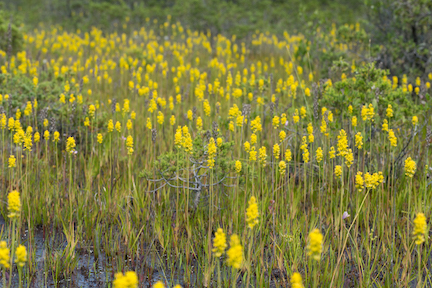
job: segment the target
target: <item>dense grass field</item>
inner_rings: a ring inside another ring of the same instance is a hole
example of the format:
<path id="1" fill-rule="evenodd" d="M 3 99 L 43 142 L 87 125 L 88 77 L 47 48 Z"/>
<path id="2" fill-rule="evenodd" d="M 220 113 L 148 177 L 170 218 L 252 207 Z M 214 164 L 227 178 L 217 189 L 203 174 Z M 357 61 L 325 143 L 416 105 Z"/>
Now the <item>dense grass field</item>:
<path id="1" fill-rule="evenodd" d="M 168 19 L 163 23 L 146 22 L 138 31 L 129 27 L 127 18 L 119 29 L 125 32 L 111 34 L 99 30 L 67 32 L 58 27 L 39 27 L 25 34 L 22 51 L 15 54 L 8 48 L 0 52 L 0 97 L 2 221 L 0 255 L 3 287 L 185 287 L 428 287 L 432 285 L 431 249 L 428 224 L 432 206 L 429 162 L 432 139 L 430 100 L 432 73 L 423 78 L 412 75 L 391 75 L 370 60 L 357 57 L 365 48 L 354 40 L 363 32 L 359 24 L 316 31 L 313 39 L 287 33 L 281 36 L 258 32 L 248 38 L 239 39 L 190 30 Z M 329 78 L 322 79 L 323 60 L 309 56 L 316 51 L 350 54 L 350 61 L 339 60 L 327 67 Z"/>

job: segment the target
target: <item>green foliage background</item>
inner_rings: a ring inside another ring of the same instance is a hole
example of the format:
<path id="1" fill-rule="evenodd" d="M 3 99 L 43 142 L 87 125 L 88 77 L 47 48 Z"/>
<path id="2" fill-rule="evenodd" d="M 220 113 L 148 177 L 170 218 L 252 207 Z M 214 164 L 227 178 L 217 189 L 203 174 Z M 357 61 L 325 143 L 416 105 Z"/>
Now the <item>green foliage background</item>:
<path id="1" fill-rule="evenodd" d="M 111 30 L 115 30 L 118 24 L 123 24 L 125 17 L 130 17 L 132 25 L 141 26 L 145 23 L 145 18 L 157 19 L 161 22 L 166 20 L 167 15 L 171 15 L 174 21 L 178 21 L 194 30 L 210 30 L 217 33 L 235 34 L 240 37 L 244 36 L 256 30 L 280 33 L 286 30 L 290 32 L 305 31 L 314 26 L 328 25 L 333 22 L 340 23 L 354 23 L 361 13 L 363 5 L 357 1 L 343 1 L 311 0 L 307 1 L 295 0 L 290 1 L 278 0 L 151 0 L 142 1 L 130 0 L 6 0 L 3 3 L 3 8 L 16 12 L 30 25 L 36 25 L 41 22 L 48 24 L 60 24 L 66 28 L 72 28 L 86 30 L 93 26 Z"/>

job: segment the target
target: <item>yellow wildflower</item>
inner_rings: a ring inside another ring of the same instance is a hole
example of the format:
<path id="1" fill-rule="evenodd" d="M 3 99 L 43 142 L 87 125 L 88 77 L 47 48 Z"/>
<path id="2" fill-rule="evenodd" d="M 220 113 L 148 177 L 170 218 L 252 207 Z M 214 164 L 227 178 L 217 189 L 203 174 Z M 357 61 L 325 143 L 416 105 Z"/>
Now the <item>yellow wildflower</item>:
<path id="1" fill-rule="evenodd" d="M 363 145 L 363 138 L 361 132 L 358 132 L 355 136 L 355 145 L 358 149 L 362 149 Z"/>
<path id="2" fill-rule="evenodd" d="M 255 225 L 259 223 L 258 216 L 259 218 L 258 206 L 256 200 L 256 199 L 253 195 L 248 202 L 248 207 L 246 211 L 246 221 L 248 225 L 248 227 L 252 229 Z"/>
<path id="3" fill-rule="evenodd" d="M 116 121 L 115 128 L 118 132 L 121 132 L 121 123 L 118 121 Z"/>
<path id="4" fill-rule="evenodd" d="M 0 244 L 0 266 L 4 268 L 9 268 L 10 266 L 10 251 L 8 247 L 7 249 L 7 244 L 5 241 L 1 241 Z"/>
<path id="5" fill-rule="evenodd" d="M 285 152 L 285 159 L 288 163 L 289 162 L 292 160 L 292 153 L 290 149 L 287 149 Z"/>
<path id="6" fill-rule="evenodd" d="M 280 148 L 278 144 L 276 143 L 273 147 L 273 152 L 275 159 L 279 159 L 280 155 Z"/>
<path id="7" fill-rule="evenodd" d="M 215 256 L 218 257 L 222 256 L 225 251 L 225 250 L 227 247 L 226 238 L 225 234 L 222 229 L 223 228 L 218 228 L 216 234 L 215 232 L 215 237 L 213 241 L 213 250 L 212 250 Z"/>
<path id="8" fill-rule="evenodd" d="M 383 122 L 382 127 L 382 131 L 387 132 L 389 131 L 388 124 L 388 123 L 387 119 L 384 119 Z"/>
<path id="9" fill-rule="evenodd" d="M 21 206 L 20 195 L 18 191 L 14 190 L 8 194 L 8 217 L 12 219 L 17 218 L 18 218 L 21 210 Z"/>
<path id="10" fill-rule="evenodd" d="M 323 157 L 323 151 L 321 147 L 318 147 L 316 151 L 316 159 L 319 164 L 322 161 Z"/>
<path id="11" fill-rule="evenodd" d="M 113 284 L 114 288 L 138 288 L 138 278 L 135 272 L 131 271 L 127 271 L 123 276 L 123 273 L 119 272 L 115 274 L 115 278 L 113 282 Z"/>
<path id="12" fill-rule="evenodd" d="M 76 148 L 75 139 L 72 137 L 68 137 L 66 145 L 66 151 L 69 153 L 73 153 L 74 151 L 75 146 Z"/>
<path id="13" fill-rule="evenodd" d="M 308 256 L 311 256 L 313 260 L 319 261 L 321 258 L 321 254 L 323 250 L 323 236 L 318 229 L 314 228 L 309 235 L 309 242 L 307 248 L 308 252 Z"/>
<path id="14" fill-rule="evenodd" d="M 427 235 L 427 227 L 426 218 L 424 214 L 423 213 L 419 213 L 416 216 L 415 220 L 414 218 L 414 228 L 413 235 L 415 239 L 415 244 L 418 245 L 423 244 L 421 243 L 425 242 L 425 238 Z"/>
<path id="15" fill-rule="evenodd" d="M 291 277 L 291 287 L 294 288 L 304 288 L 304 286 L 302 282 L 302 278 L 300 274 L 301 273 L 295 272 Z"/>
<path id="16" fill-rule="evenodd" d="M 16 159 L 14 155 L 10 155 L 10 156 L 8 160 L 8 166 L 9 168 L 13 168 L 16 167 Z"/>
<path id="17" fill-rule="evenodd" d="M 235 163 L 235 169 L 236 173 L 240 174 L 238 173 L 240 173 L 242 169 L 242 165 L 241 161 L 237 160 Z"/>
<path id="18" fill-rule="evenodd" d="M 285 175 L 286 169 L 286 162 L 282 160 L 282 161 L 279 162 L 279 171 L 281 175 Z"/>
<path id="19" fill-rule="evenodd" d="M 16 255 L 16 259 L 15 261 L 19 267 L 23 267 L 27 261 L 27 254 L 26 247 L 22 245 L 19 245 L 16 250 L 15 255 Z"/>
<path id="20" fill-rule="evenodd" d="M 240 268 L 243 261 L 243 248 L 241 244 L 240 243 L 239 237 L 235 234 L 233 234 L 230 239 L 230 247 L 227 253 L 228 259 L 227 257 L 228 266 L 235 268 L 233 269 L 238 269 Z"/>
<path id="21" fill-rule="evenodd" d="M 389 139 L 391 146 L 396 147 L 397 145 L 397 138 L 394 133 L 393 129 L 390 129 L 389 132 Z"/>
<path id="22" fill-rule="evenodd" d="M 408 157 L 405 161 L 404 171 L 406 176 L 412 178 L 415 173 L 416 169 L 416 164 L 414 160 L 413 161 L 411 157 Z"/>
<path id="23" fill-rule="evenodd" d="M 340 165 L 336 165 L 335 168 L 334 172 L 336 176 L 336 177 L 340 177 L 342 174 L 342 166 Z"/>

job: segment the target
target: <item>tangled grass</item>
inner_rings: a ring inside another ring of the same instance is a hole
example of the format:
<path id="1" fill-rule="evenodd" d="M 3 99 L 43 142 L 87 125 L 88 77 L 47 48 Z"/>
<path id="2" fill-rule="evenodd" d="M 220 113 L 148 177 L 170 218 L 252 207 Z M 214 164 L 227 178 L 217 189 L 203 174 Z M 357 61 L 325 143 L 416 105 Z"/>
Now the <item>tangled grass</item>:
<path id="1" fill-rule="evenodd" d="M 1 210 L 5 223 L 0 237 L 5 240 L 0 252 L 0 263 L 9 284 L 78 287 L 77 273 L 86 272 L 86 286 L 142 287 L 180 284 L 186 287 L 399 287 L 432 285 L 428 220 L 432 203 L 429 184 L 430 116 L 430 80 L 408 75 L 398 78 L 356 57 L 357 43 L 339 38 L 335 26 L 330 32 L 317 31 L 315 41 L 286 33 L 282 39 L 262 32 L 244 40 L 191 31 L 170 20 L 152 30 L 149 23 L 139 30 L 121 34 L 106 34 L 99 30 L 66 32 L 60 28 L 38 29 L 24 36 L 24 50 L 14 56 L 5 51 L 0 52 L 2 166 L 0 183 L 3 192 L 19 191 L 19 198 L 9 199 L 11 210 L 4 204 Z M 340 60 L 331 67 L 330 79 L 320 79 L 319 59 L 311 59 L 308 51 L 321 49 L 349 53 L 350 63 Z M 346 26 L 345 33 L 360 33 L 360 25 Z M 23 261 L 23 250 L 13 250 L 20 244 L 24 245 L 27 258 Z M 8 193 L 2 193 L 5 204 Z"/>

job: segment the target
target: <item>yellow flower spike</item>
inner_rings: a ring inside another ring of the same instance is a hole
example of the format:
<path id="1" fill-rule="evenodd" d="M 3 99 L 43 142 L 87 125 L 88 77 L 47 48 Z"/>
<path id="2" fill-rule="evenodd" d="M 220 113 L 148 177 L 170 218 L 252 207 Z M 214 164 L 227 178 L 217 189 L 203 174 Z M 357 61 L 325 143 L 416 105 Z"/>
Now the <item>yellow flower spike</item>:
<path id="1" fill-rule="evenodd" d="M 357 118 L 358 117 L 354 116 L 353 115 L 352 120 L 351 122 L 353 127 L 357 127 Z"/>
<path id="2" fill-rule="evenodd" d="M 23 267 L 27 261 L 27 254 L 26 247 L 22 245 L 19 245 L 16 249 L 15 256 L 16 254 L 16 258 L 15 261 L 19 267 Z"/>
<path id="3" fill-rule="evenodd" d="M 244 122 L 244 116 L 238 116 L 236 119 L 236 126 L 238 127 L 242 127 Z"/>
<path id="4" fill-rule="evenodd" d="M 40 140 L 40 133 L 39 132 L 35 132 L 34 137 L 34 143 L 38 143 Z"/>
<path id="5" fill-rule="evenodd" d="M 388 123 L 387 119 L 384 119 L 383 122 L 382 127 L 382 131 L 387 132 L 389 131 L 388 124 Z"/>
<path id="6" fill-rule="evenodd" d="M 118 121 L 116 121 L 115 128 L 117 131 L 117 132 L 121 132 L 121 123 Z"/>
<path id="7" fill-rule="evenodd" d="M 258 216 L 259 218 L 258 206 L 256 200 L 256 199 L 253 195 L 248 202 L 248 207 L 246 211 L 246 221 L 250 229 L 253 229 L 255 225 L 259 223 Z"/>
<path id="8" fill-rule="evenodd" d="M 66 144 L 66 151 L 71 154 L 74 153 L 75 150 L 74 149 L 76 146 L 75 139 L 72 137 L 68 137 Z"/>
<path id="9" fill-rule="evenodd" d="M 193 119 L 193 114 L 192 110 L 188 110 L 187 113 L 187 117 L 191 122 Z"/>
<path id="10" fill-rule="evenodd" d="M 8 217 L 12 219 L 14 219 L 18 218 L 21 210 L 21 207 L 20 194 L 18 191 L 14 190 L 8 194 Z"/>
<path id="11" fill-rule="evenodd" d="M 308 244 L 307 249 L 308 256 L 313 257 L 311 258 L 315 260 L 318 261 L 321 259 L 321 254 L 323 250 L 323 236 L 318 229 L 314 228 L 310 233 L 309 236 L 309 240 Z"/>
<path id="12" fill-rule="evenodd" d="M 15 126 L 15 122 L 13 117 L 11 117 L 10 119 L 9 117 L 8 124 L 8 130 L 13 130 Z"/>
<path id="13" fill-rule="evenodd" d="M 392 147 L 396 147 L 397 145 L 397 137 L 396 137 L 394 132 L 393 129 L 391 129 L 388 131 L 389 135 L 389 140 Z"/>
<path id="14" fill-rule="evenodd" d="M 219 136 L 216 140 L 217 147 L 221 147 L 223 143 L 223 139 L 220 137 Z"/>
<path id="15" fill-rule="evenodd" d="M 405 174 L 407 177 L 412 178 L 414 176 L 416 169 L 416 162 L 410 157 L 409 157 L 405 160 L 405 164 L 404 168 Z"/>
<path id="16" fill-rule="evenodd" d="M 345 156 L 345 163 L 349 169 L 352 164 L 353 164 L 354 160 L 354 156 L 352 152 L 352 148 L 351 150 L 350 148 Z"/>
<path id="17" fill-rule="evenodd" d="M 295 272 L 291 277 L 290 282 L 291 280 L 291 287 L 294 288 L 304 288 L 304 286 L 302 282 L 302 278 L 300 274 L 301 273 Z"/>
<path id="18" fill-rule="evenodd" d="M 274 128 L 275 129 L 279 128 L 280 120 L 279 116 L 274 116 L 272 122 L 272 124 Z"/>
<path id="19" fill-rule="evenodd" d="M 7 249 L 7 244 L 5 241 L 1 241 L 0 244 L 0 266 L 3 268 L 9 268 L 10 266 L 10 251 L 8 247 Z"/>
<path id="20" fill-rule="evenodd" d="M 98 133 L 97 137 L 97 141 L 100 145 L 103 141 L 103 135 L 100 133 Z"/>
<path id="21" fill-rule="evenodd" d="M 135 272 L 133 271 L 129 271 L 124 274 L 120 272 L 116 273 L 114 277 L 115 277 L 113 284 L 114 288 L 138 288 L 138 278 Z"/>
<path id="22" fill-rule="evenodd" d="M 274 158 L 278 160 L 280 156 L 280 147 L 277 143 L 275 144 L 274 144 L 273 148 L 273 152 Z"/>
<path id="23" fill-rule="evenodd" d="M 196 126 L 198 131 L 201 131 L 203 127 L 203 122 L 201 117 L 199 115 L 196 120 Z"/>
<path id="24" fill-rule="evenodd" d="M 13 168 L 16 167 L 16 159 L 14 155 L 10 155 L 10 156 L 8 160 L 8 166 L 9 168 Z"/>
<path id="25" fill-rule="evenodd" d="M 348 113 L 351 114 L 353 113 L 353 109 L 352 105 L 349 105 L 348 108 Z"/>
<path id="26" fill-rule="evenodd" d="M 361 132 L 358 132 L 355 136 L 355 145 L 358 149 L 362 149 L 363 145 L 363 138 Z"/>
<path id="27" fill-rule="evenodd" d="M 204 99 L 203 105 L 203 109 L 206 116 L 210 116 L 211 111 L 211 107 L 207 98 L 205 101 Z"/>
<path id="28" fill-rule="evenodd" d="M 303 105 L 300 110 L 300 115 L 302 119 L 306 117 L 306 109 Z"/>
<path id="29" fill-rule="evenodd" d="M 389 104 L 387 109 L 386 110 L 386 117 L 388 118 L 392 118 L 393 116 L 393 112 L 392 105 Z"/>
<path id="30" fill-rule="evenodd" d="M 281 162 L 280 160 L 278 167 L 279 165 L 279 171 L 282 176 L 285 175 L 286 171 L 286 162 L 282 160 Z"/>
<path id="31" fill-rule="evenodd" d="M 130 135 L 129 135 L 126 140 L 126 147 L 131 148 L 133 148 L 133 137 Z"/>
<path id="32" fill-rule="evenodd" d="M 173 114 L 170 118 L 170 125 L 173 126 L 175 125 L 176 121 L 176 119 L 174 115 Z"/>
<path id="33" fill-rule="evenodd" d="M 180 126 L 178 126 L 176 132 L 174 136 L 174 142 L 175 146 L 179 148 L 181 147 L 182 139 L 182 130 Z"/>
<path id="34" fill-rule="evenodd" d="M 45 141 L 48 141 L 50 137 L 50 134 L 48 130 L 45 130 L 44 133 L 44 137 Z"/>
<path id="35" fill-rule="evenodd" d="M 249 152 L 249 159 L 252 163 L 253 162 L 257 160 L 257 151 L 255 150 L 255 146 L 253 146 Z"/>
<path id="36" fill-rule="evenodd" d="M 147 127 L 150 131 L 152 128 L 152 124 L 150 119 L 148 116 L 146 123 L 146 129 Z"/>
<path id="37" fill-rule="evenodd" d="M 127 282 L 127 288 L 137 288 L 138 286 L 138 278 L 135 272 L 133 271 L 129 271 L 125 273 L 125 275 Z"/>
<path id="38" fill-rule="evenodd" d="M 241 171 L 242 169 L 242 162 L 238 160 L 235 162 L 235 170 L 238 175 Z"/>
<path id="39" fill-rule="evenodd" d="M 227 252 L 227 265 L 235 269 L 239 269 L 241 266 L 243 262 L 243 248 L 241 244 L 240 245 L 240 240 L 238 236 L 235 234 L 233 234 L 230 239 L 230 247 L 228 251 Z"/>
<path id="40" fill-rule="evenodd" d="M 64 94 L 62 94 L 64 93 L 60 94 L 59 98 L 59 102 L 63 104 L 64 104 L 66 103 L 66 99 Z"/>
<path id="41" fill-rule="evenodd" d="M 30 116 L 32 112 L 32 105 L 30 101 L 27 101 L 27 103 L 26 107 L 24 111 L 24 115 L 26 116 Z"/>
<path id="42" fill-rule="evenodd" d="M 321 147 L 318 147 L 316 151 L 316 159 L 319 164 L 322 161 L 323 157 L 323 151 Z"/>
<path id="43" fill-rule="evenodd" d="M 88 112 L 90 117 L 93 118 L 95 114 L 96 109 L 95 105 L 91 104 L 90 106 L 89 104 L 89 108 Z"/>
<path id="44" fill-rule="evenodd" d="M 21 117 L 21 110 L 19 109 L 17 109 L 15 116 L 16 120 L 19 120 Z"/>
<path id="45" fill-rule="evenodd" d="M 336 165 L 335 167 L 334 174 L 337 176 L 335 177 L 340 177 L 342 174 L 342 166 L 340 165 Z"/>
<path id="46" fill-rule="evenodd" d="M 225 251 L 225 250 L 227 247 L 226 238 L 225 234 L 222 229 L 223 228 L 218 228 L 216 234 L 215 232 L 215 237 L 213 240 L 213 250 L 212 250 L 216 258 L 217 257 L 221 257 Z"/>
<path id="47" fill-rule="evenodd" d="M 417 213 L 416 217 L 414 220 L 414 226 L 413 235 L 415 239 L 415 244 L 418 245 L 422 244 L 427 236 L 427 227 L 426 218 L 424 214 L 422 213 Z"/>
<path id="48" fill-rule="evenodd" d="M 416 126 L 417 125 L 419 121 L 417 116 L 413 116 L 412 118 L 412 122 L 413 126 Z"/>
<path id="49" fill-rule="evenodd" d="M 60 133 L 57 131 L 55 131 L 53 135 L 53 141 L 57 143 L 59 141 Z"/>
<path id="50" fill-rule="evenodd" d="M 153 99 L 151 99 L 150 102 L 148 110 L 151 114 L 152 113 L 157 109 L 157 104 L 155 100 Z M 117 104 L 116 106 L 116 112 L 117 110 Z M 118 110 L 120 109 L 119 107 Z"/>
<path id="51" fill-rule="evenodd" d="M 295 109 L 295 112 L 293 116 L 293 120 L 294 124 L 298 123 L 300 119 L 298 109 Z"/>
<path id="52" fill-rule="evenodd" d="M 286 132 L 282 130 L 281 132 L 280 130 L 279 137 L 280 142 L 283 142 L 285 140 L 286 136 Z"/>
<path id="53" fill-rule="evenodd" d="M 165 284 L 164 286 L 163 282 L 159 281 L 157 282 L 153 285 L 153 288 L 165 288 Z"/>
<path id="54" fill-rule="evenodd" d="M 158 111 L 157 120 L 157 122 L 161 125 L 163 125 L 164 121 L 164 114 L 160 111 Z"/>
<path id="55" fill-rule="evenodd" d="M 128 119 L 127 124 L 126 123 L 127 130 L 131 130 L 133 126 L 131 119 Z"/>
<path id="56" fill-rule="evenodd" d="M 286 162 L 290 162 L 292 159 L 292 153 L 290 149 L 287 149 L 285 152 L 285 158 Z"/>
<path id="57" fill-rule="evenodd" d="M 305 91 L 305 95 L 308 97 L 312 96 L 311 95 L 310 89 L 308 88 L 306 88 Z"/>
<path id="58" fill-rule="evenodd" d="M 261 119 L 258 115 L 254 120 L 251 121 L 251 129 L 253 133 L 256 133 L 262 131 L 262 128 Z"/>
<path id="59" fill-rule="evenodd" d="M 286 124 L 287 120 L 287 115 L 284 113 L 282 113 L 281 116 L 280 121 L 281 119 L 281 124 L 284 125 Z"/>

